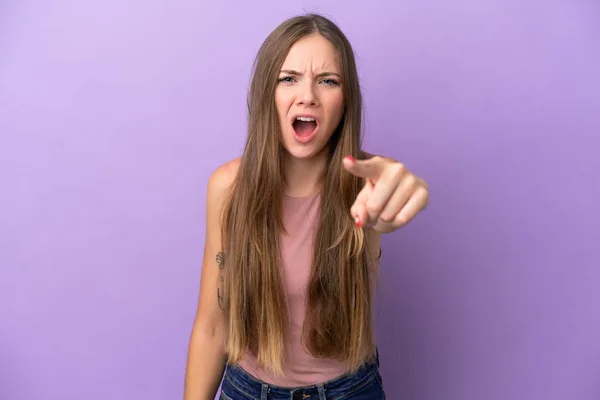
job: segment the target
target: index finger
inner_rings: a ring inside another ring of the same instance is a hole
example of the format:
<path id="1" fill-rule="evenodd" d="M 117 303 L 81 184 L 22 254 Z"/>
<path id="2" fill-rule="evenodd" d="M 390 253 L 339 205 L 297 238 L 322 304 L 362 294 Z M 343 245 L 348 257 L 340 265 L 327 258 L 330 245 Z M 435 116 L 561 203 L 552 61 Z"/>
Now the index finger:
<path id="1" fill-rule="evenodd" d="M 350 156 L 346 156 L 343 161 L 344 167 L 351 173 L 358 177 L 376 179 L 380 176 L 383 170 L 383 162 L 376 157 L 371 158 L 366 160 L 356 160 Z"/>

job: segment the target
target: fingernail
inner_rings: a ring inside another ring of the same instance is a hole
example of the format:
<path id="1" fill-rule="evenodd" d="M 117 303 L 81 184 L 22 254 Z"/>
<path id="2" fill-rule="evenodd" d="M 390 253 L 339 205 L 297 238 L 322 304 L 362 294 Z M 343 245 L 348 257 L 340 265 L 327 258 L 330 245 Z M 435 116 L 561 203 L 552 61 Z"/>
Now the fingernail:
<path id="1" fill-rule="evenodd" d="M 358 215 L 359 214 L 357 214 L 354 219 L 356 224 L 358 228 L 361 228 L 362 226 L 362 224 Z"/>
<path id="2" fill-rule="evenodd" d="M 346 156 L 345 158 L 351 162 L 351 163 L 355 163 L 355 159 L 351 156 Z"/>

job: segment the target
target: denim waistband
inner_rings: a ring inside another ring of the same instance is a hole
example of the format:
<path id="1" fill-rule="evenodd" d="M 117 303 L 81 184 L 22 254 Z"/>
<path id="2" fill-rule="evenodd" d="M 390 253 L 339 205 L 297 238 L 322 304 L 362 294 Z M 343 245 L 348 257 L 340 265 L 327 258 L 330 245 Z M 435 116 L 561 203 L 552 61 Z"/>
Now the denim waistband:
<path id="1" fill-rule="evenodd" d="M 322 400 L 326 399 L 326 392 L 328 398 L 342 397 L 344 395 L 350 393 L 363 387 L 372 382 L 378 375 L 379 357 L 376 349 L 375 359 L 374 362 L 364 364 L 356 371 L 352 373 L 346 373 L 328 381 L 308 386 L 294 387 L 286 387 L 269 384 L 256 378 L 239 366 L 228 364 L 224 379 L 236 390 L 253 399 L 280 398 L 310 400 Z"/>

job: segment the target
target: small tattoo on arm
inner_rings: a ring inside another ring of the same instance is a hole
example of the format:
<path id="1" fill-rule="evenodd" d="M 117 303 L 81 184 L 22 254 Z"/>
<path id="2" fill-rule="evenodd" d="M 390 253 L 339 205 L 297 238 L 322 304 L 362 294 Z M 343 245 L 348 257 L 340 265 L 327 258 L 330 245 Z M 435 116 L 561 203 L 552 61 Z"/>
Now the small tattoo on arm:
<path id="1" fill-rule="evenodd" d="M 223 269 L 224 267 L 225 256 L 224 252 L 221 252 L 217 253 L 216 259 L 219 269 Z"/>
<path id="2" fill-rule="evenodd" d="M 217 295 L 219 307 L 223 310 L 224 310 L 224 305 L 223 298 L 220 292 L 220 288 L 218 288 L 217 291 Z"/>
<path id="3" fill-rule="evenodd" d="M 220 281 L 219 287 L 217 289 L 217 297 L 219 306 L 223 311 L 224 309 L 224 300 L 222 292 L 224 283 L 224 278 L 222 274 L 222 270 L 224 269 L 225 263 L 225 256 L 224 252 L 220 251 L 222 252 L 218 252 L 216 258 L 217 264 L 220 270 L 221 270 Z"/>

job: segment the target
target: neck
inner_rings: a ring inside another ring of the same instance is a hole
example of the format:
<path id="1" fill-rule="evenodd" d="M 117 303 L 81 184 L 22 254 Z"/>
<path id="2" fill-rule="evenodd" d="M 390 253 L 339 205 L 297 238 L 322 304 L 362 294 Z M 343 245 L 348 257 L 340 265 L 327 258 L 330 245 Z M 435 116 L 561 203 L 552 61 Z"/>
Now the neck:
<path id="1" fill-rule="evenodd" d="M 312 195 L 319 191 L 319 179 L 327 161 L 327 156 L 326 149 L 309 159 L 298 159 L 285 152 L 283 159 L 283 164 L 285 179 L 287 183 L 284 190 L 284 195 L 292 197 L 302 197 Z"/>

